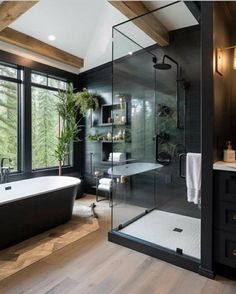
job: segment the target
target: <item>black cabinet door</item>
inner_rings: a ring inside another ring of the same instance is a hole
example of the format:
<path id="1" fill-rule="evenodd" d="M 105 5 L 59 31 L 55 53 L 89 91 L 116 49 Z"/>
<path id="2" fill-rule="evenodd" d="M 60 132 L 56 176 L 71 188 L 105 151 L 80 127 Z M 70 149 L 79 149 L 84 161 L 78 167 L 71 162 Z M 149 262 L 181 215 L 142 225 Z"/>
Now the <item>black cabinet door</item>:
<path id="1" fill-rule="evenodd" d="M 216 198 L 216 200 L 232 202 L 236 203 L 236 171 L 234 172 L 226 172 L 218 171 L 216 172 L 215 173 L 215 184 L 214 195 Z"/>
<path id="2" fill-rule="evenodd" d="M 215 255 L 215 261 L 222 264 L 230 266 L 236 268 L 236 235 L 227 232 L 219 231 L 215 231 L 214 243 L 215 243 L 214 249 Z"/>
<path id="3" fill-rule="evenodd" d="M 215 206 L 215 213 L 214 220 L 215 218 L 214 225 L 215 223 L 215 228 L 222 230 L 231 232 L 236 234 L 236 204 L 228 202 L 218 201 Z"/>

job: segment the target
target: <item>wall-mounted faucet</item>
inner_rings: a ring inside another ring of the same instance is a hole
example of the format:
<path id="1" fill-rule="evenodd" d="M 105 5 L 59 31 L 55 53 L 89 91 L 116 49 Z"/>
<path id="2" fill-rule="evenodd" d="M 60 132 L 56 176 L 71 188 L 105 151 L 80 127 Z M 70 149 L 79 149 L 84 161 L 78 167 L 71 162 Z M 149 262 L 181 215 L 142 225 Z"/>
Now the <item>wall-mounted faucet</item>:
<path id="1" fill-rule="evenodd" d="M 1 179 L 1 183 L 7 183 L 8 181 L 8 179 L 11 167 L 10 168 L 11 161 L 12 163 L 12 159 L 10 158 L 9 158 L 6 157 L 2 158 L 0 163 Z M 4 162 L 7 161 L 8 161 L 8 166 L 4 166 Z"/>

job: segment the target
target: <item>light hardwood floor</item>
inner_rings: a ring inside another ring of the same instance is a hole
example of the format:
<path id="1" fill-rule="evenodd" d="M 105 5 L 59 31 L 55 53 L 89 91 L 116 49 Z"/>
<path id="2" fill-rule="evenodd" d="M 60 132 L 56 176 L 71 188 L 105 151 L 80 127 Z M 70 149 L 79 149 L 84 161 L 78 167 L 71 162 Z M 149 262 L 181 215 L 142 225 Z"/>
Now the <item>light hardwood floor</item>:
<path id="1" fill-rule="evenodd" d="M 144 294 L 154 293 L 161 294 L 169 293 L 176 294 L 194 294 L 203 293 L 205 294 L 236 293 L 236 282 L 218 276 L 216 280 L 210 280 L 192 272 L 177 267 L 159 260 L 117 245 L 107 241 L 107 232 L 110 227 L 110 214 L 107 202 L 99 202 L 97 209 L 99 216 L 100 229 L 56 252 L 48 257 L 37 263 L 0 282 L 0 293 L 20 294 L 21 293 L 32 293 L 69 294 L 74 293 L 78 294 L 85 293 L 108 294 L 106 293 L 127 294 L 137 293 Z M 84 204 L 89 204 L 93 198 L 90 195 L 80 201 Z"/>

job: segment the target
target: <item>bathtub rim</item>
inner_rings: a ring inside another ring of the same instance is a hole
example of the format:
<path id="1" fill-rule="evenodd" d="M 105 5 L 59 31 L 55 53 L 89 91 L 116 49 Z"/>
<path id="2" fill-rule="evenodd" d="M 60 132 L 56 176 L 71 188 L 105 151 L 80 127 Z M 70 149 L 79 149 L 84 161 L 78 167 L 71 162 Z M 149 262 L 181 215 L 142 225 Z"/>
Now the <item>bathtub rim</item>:
<path id="1" fill-rule="evenodd" d="M 51 176 L 44 176 L 29 178 L 17 181 L 7 182 L 9 183 L 0 184 L 0 188 L 5 187 L 11 186 L 14 183 L 21 182 L 25 182 L 36 179 L 53 178 L 67 178 L 76 180 L 76 182 L 72 184 L 64 185 L 64 186 L 53 189 L 48 189 L 37 193 L 24 195 L 21 197 L 4 200 L 3 201 L 0 196 L 0 200 L 0 206 L 5 204 L 13 202 L 18 201 L 29 198 L 34 197 L 41 195 L 43 195 L 47 193 L 54 192 L 69 188 L 79 186 L 81 183 L 81 179 L 75 177 L 65 176 L 57 176 L 53 175 Z M 4 190 L 5 193 L 7 193 L 7 190 Z"/>

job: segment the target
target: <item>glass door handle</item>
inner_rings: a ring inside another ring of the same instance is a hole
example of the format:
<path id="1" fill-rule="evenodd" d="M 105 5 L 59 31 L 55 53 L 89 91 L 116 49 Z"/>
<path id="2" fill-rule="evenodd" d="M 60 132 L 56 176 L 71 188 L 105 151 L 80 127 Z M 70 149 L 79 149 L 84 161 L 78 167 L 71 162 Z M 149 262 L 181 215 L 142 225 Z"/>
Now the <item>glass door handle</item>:
<path id="1" fill-rule="evenodd" d="M 183 153 L 179 155 L 179 176 L 184 179 L 186 178 L 186 176 L 183 172 L 183 161 L 186 156 L 186 153 Z"/>
<path id="2" fill-rule="evenodd" d="M 156 134 L 154 137 L 154 139 L 156 143 L 156 147 L 155 151 L 156 155 L 155 158 L 156 156 L 156 162 L 158 162 L 159 147 L 159 134 Z"/>

